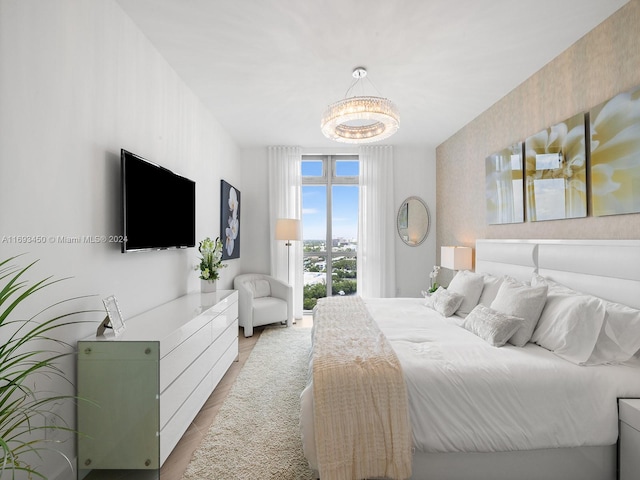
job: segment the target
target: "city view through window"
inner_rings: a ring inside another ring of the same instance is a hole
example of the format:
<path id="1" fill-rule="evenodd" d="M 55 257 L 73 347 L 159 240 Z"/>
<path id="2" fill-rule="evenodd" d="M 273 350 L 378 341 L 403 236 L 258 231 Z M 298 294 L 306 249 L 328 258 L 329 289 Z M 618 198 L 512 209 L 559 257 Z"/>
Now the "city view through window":
<path id="1" fill-rule="evenodd" d="M 315 306 L 317 299 L 328 295 L 352 295 L 356 293 L 357 277 L 357 245 L 359 189 L 358 184 L 359 163 L 356 156 L 304 156 L 302 164 L 303 185 L 302 190 L 302 212 L 304 263 L 304 310 L 310 310 Z"/>

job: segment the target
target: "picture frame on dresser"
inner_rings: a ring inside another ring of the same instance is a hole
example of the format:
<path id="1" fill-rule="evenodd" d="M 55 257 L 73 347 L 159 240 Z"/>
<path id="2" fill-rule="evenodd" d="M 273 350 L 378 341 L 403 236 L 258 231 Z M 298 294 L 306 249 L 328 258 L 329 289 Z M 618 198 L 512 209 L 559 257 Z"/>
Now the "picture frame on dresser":
<path id="1" fill-rule="evenodd" d="M 112 329 L 115 336 L 118 336 L 126 327 L 119 305 L 115 296 L 111 295 L 102 300 L 107 314 L 107 315 L 103 321 L 99 326 L 96 335 L 99 336 L 103 335 L 106 329 Z"/>

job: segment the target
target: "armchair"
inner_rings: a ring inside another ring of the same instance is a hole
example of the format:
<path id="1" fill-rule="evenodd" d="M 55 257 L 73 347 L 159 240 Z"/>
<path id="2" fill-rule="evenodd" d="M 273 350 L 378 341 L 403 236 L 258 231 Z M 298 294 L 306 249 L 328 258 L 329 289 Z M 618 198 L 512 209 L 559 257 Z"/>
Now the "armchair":
<path id="1" fill-rule="evenodd" d="M 234 282 L 234 287 L 238 292 L 239 299 L 238 308 L 238 318 L 239 324 L 244 330 L 244 337 L 253 336 L 253 327 L 279 322 L 286 322 L 289 327 L 293 322 L 293 288 L 284 282 L 265 274 L 242 274 L 235 277 Z"/>

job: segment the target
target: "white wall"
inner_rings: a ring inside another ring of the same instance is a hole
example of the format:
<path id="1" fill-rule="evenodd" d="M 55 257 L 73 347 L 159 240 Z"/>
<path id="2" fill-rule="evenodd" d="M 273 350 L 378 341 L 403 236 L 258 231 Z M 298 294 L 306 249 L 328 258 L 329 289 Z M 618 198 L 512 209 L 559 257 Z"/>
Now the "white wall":
<path id="1" fill-rule="evenodd" d="M 428 237 L 421 245 L 414 247 L 404 244 L 397 235 L 395 244 L 396 260 L 396 297 L 421 297 L 421 290 L 428 289 L 429 283 L 429 274 L 436 262 L 436 164 L 435 151 L 426 147 L 407 146 L 405 147 L 394 147 L 394 189 L 396 212 L 407 197 L 412 196 L 418 196 L 424 200 L 430 212 L 430 231 Z"/>
<path id="2" fill-rule="evenodd" d="M 242 199 L 241 228 L 243 228 L 241 262 L 241 273 L 262 273 L 269 274 L 271 269 L 270 260 L 270 241 L 268 177 L 268 151 L 266 146 L 259 148 L 247 148 L 241 149 L 241 157 L 242 183 L 245 189 L 241 191 Z"/>
<path id="3" fill-rule="evenodd" d="M 420 291 L 429 285 L 429 273 L 435 263 L 435 224 L 435 200 L 436 196 L 435 177 L 435 151 L 424 147 L 394 147 L 394 182 L 395 210 L 399 208 L 404 199 L 410 196 L 419 196 L 427 203 L 431 216 L 431 229 L 428 237 L 422 245 L 415 247 L 406 246 L 396 234 L 395 246 L 397 281 L 397 296 L 420 297 Z M 243 272 L 270 273 L 270 253 L 268 191 L 268 152 L 266 148 L 241 149 L 242 181 L 244 188 L 242 192 L 243 208 L 242 212 L 243 248 L 241 268 Z M 331 154 L 339 152 L 322 149 L 304 148 L 303 153 L 314 153 Z M 342 148 L 339 153 L 345 153 Z"/>
<path id="4" fill-rule="evenodd" d="M 120 234 L 120 148 L 127 149 L 197 181 L 197 239 L 219 236 L 220 178 L 227 180 L 244 192 L 239 165 L 239 150 L 227 134 L 114 1 L 108 0 L 0 0 L 0 259 L 23 253 L 17 264 L 40 260 L 28 278 L 35 280 L 51 275 L 72 278 L 44 291 L 31 303 L 30 314 L 57 300 L 80 295 L 96 295 L 74 303 L 75 308 L 103 309 L 101 299 L 114 293 L 126 318 L 199 288 L 199 279 L 193 268 L 197 263 L 198 249 L 120 254 L 120 244 L 15 243 L 21 236 L 65 237 Z M 93 333 L 102 314 L 84 316 L 93 322 L 65 331 L 65 340 L 72 343 Z M 46 458 L 43 473 L 53 479 L 72 478 L 60 457 Z M 220 287 L 229 287 L 239 268 L 239 260 L 233 260 L 222 272 Z M 62 413 L 73 427 L 73 406 L 64 406 Z M 72 440 L 62 446 L 69 458 L 76 457 Z M 72 356 L 64 366 L 71 379 L 74 375 Z M 68 385 L 62 393 L 72 393 Z M 37 387 L 48 388 L 46 382 Z"/>

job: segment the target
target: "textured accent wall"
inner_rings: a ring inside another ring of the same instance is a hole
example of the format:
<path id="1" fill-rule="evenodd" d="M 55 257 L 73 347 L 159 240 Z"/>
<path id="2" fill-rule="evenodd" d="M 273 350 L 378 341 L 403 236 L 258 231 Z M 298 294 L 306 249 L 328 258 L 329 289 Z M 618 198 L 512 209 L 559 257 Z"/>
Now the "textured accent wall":
<path id="1" fill-rule="evenodd" d="M 640 239 L 640 214 L 621 215 L 503 225 L 487 225 L 486 220 L 485 193 L 485 158 L 491 154 L 578 113 L 586 111 L 617 94 L 631 89 L 640 83 L 640 0 L 631 1 L 437 148 L 436 153 L 437 183 L 437 245 L 474 245 L 477 238 L 561 238 Z"/>

